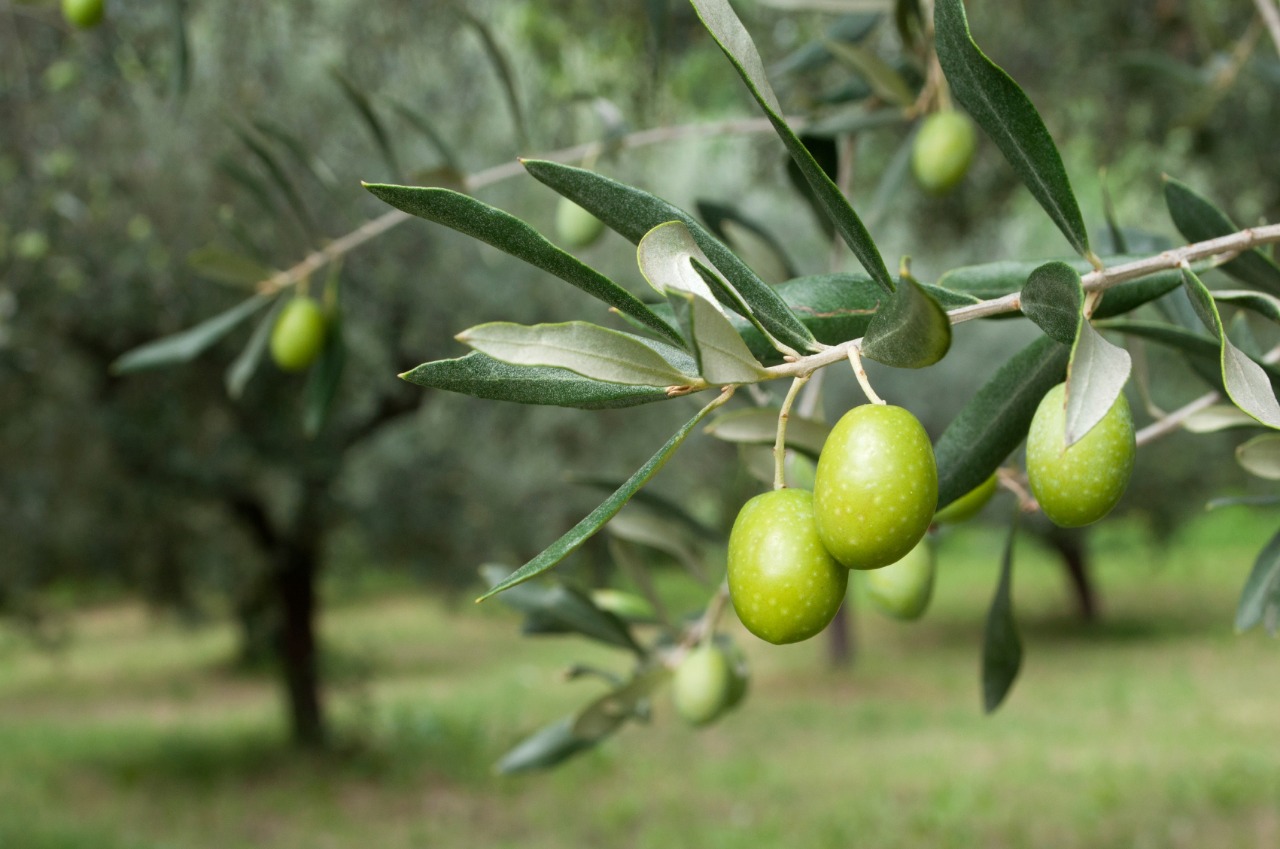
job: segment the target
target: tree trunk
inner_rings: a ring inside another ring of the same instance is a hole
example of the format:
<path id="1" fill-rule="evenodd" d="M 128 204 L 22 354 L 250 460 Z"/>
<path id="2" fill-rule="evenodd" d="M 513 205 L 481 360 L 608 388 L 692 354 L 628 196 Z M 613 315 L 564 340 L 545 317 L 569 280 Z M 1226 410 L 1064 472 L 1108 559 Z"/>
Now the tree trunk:
<path id="1" fill-rule="evenodd" d="M 828 664 L 833 668 L 844 668 L 852 665 L 856 654 L 856 635 L 854 631 L 851 603 L 847 600 L 841 605 L 832 621 L 826 628 Z"/>
<path id="2" fill-rule="evenodd" d="M 295 538 L 282 543 L 276 568 L 275 581 L 281 617 L 278 639 L 278 649 L 294 743 L 303 748 L 320 748 L 326 743 L 326 726 L 320 693 L 319 656 L 316 634 L 316 605 L 315 582 L 318 570 L 317 552 L 312 541 Z"/>
<path id="3" fill-rule="evenodd" d="M 1088 568 L 1088 556 L 1084 532 L 1076 530 L 1065 530 L 1054 527 L 1046 536 L 1048 541 L 1061 556 L 1072 589 L 1079 617 L 1086 622 L 1095 622 L 1098 617 L 1098 599 Z"/>

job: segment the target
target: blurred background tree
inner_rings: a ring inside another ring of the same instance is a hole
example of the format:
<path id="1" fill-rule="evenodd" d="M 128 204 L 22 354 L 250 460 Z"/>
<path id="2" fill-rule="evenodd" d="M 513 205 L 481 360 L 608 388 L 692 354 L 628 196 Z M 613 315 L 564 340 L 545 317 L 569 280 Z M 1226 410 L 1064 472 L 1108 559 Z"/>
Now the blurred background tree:
<path id="1" fill-rule="evenodd" d="M 0 606 L 55 635 L 58 594 L 135 593 L 192 619 L 233 614 L 242 622 L 242 659 L 280 665 L 296 740 L 315 745 L 326 736 L 313 617 L 319 573 L 354 584 L 369 573 L 409 575 L 443 591 L 473 583 L 479 562 L 525 559 L 592 502 L 563 497 L 563 471 L 624 472 L 652 450 L 651 425 L 681 417 L 669 409 L 590 414 L 489 403 L 405 387 L 394 375 L 427 359 L 459 353 L 451 334 L 482 319 L 555 320 L 581 313 L 588 300 L 456 235 L 411 223 L 348 255 L 339 272 L 347 359 L 329 421 L 314 438 L 304 433 L 304 382 L 262 367 L 232 401 L 225 376 L 251 331 L 243 328 L 188 367 L 115 378 L 107 366 L 139 343 L 188 327 L 243 300 L 256 268 L 281 269 L 385 210 L 358 181 L 437 181 L 625 130 L 749 115 L 743 88 L 683 2 L 603 5 L 582 0 L 370 4 L 333 0 L 236 8 L 180 0 L 161 5 L 120 0 L 97 31 L 71 31 L 50 2 L 0 5 L 0 464 Z M 1155 168 L 1165 168 L 1230 204 L 1236 220 L 1274 219 L 1280 209 L 1273 147 L 1280 68 L 1247 4 L 1162 1 L 1086 10 L 975 1 L 976 33 L 1045 108 L 1091 221 L 1101 221 L 1101 165 L 1133 240 L 1169 238 Z M 802 199 L 790 190 L 777 141 L 766 136 L 679 143 L 629 151 L 597 166 L 689 209 L 700 197 L 729 204 L 773 230 L 805 274 L 826 270 L 829 254 Z M 904 184 L 883 197 L 876 231 L 889 256 L 911 250 L 921 280 L 959 263 L 1025 255 L 1056 238 L 990 146 L 986 145 L 962 190 L 935 200 Z M 1175 437 L 1145 453 L 1129 503 L 1147 514 L 1162 541 L 1234 473 L 1206 471 Z M 976 328 L 958 336 L 957 352 L 922 382 L 875 376 L 914 409 L 934 435 L 988 373 L 1008 335 Z M 660 483 L 721 527 L 752 485 L 726 469 L 734 454 L 715 445 L 669 471 Z M 832 16 L 742 4 L 769 62 L 783 63 L 827 32 Z M 900 125 L 837 139 L 853 153 L 854 203 L 871 202 L 908 128 Z M 486 188 L 485 199 L 550 231 L 556 196 L 525 178 Z M 818 108 L 811 93 L 851 82 L 849 67 L 832 61 L 779 82 L 794 109 Z M 586 256 L 614 278 L 638 283 L 632 248 L 611 234 Z M 834 412 L 856 397 L 853 381 L 831 380 L 826 404 Z M 871 37 L 893 49 L 895 29 L 882 24 Z M 1157 401 L 1182 391 L 1179 384 L 1153 386 Z"/>

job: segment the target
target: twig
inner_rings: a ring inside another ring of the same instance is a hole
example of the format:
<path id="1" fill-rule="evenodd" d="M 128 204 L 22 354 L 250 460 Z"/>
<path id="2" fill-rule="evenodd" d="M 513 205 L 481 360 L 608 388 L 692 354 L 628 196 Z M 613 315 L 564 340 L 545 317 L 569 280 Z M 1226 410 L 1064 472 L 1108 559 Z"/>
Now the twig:
<path id="1" fill-rule="evenodd" d="M 1193 415 L 1211 406 L 1221 400 L 1222 396 L 1220 392 L 1213 390 L 1166 415 L 1140 430 L 1134 435 L 1137 446 L 1141 447 L 1169 434 L 1178 428 Z"/>
<path id="2" fill-rule="evenodd" d="M 1274 0 L 1254 0 L 1256 6 L 1275 46 L 1278 53 L 1280 53 L 1280 13 L 1277 9 Z"/>

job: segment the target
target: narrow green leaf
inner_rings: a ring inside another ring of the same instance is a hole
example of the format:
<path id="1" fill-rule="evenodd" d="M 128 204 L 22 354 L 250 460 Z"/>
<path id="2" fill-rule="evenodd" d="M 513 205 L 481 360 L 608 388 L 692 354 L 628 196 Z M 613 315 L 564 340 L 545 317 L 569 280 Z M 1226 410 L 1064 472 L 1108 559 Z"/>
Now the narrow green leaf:
<path id="1" fill-rule="evenodd" d="M 215 281 L 240 286 L 254 286 L 272 275 L 273 270 L 253 259 L 240 254 L 225 250 L 214 245 L 209 245 L 189 253 L 186 260 L 189 267 L 199 275 Z"/>
<path id="2" fill-rule="evenodd" d="M 433 361 L 421 365 L 401 375 L 404 380 L 426 387 L 445 390 L 490 400 L 500 400 L 523 404 L 548 405 L 594 410 L 620 408 L 666 400 L 670 397 L 662 387 L 634 386 L 593 380 L 561 368 L 521 366 L 505 363 L 478 352 L 473 352 L 461 358 Z"/>
<path id="3" fill-rule="evenodd" d="M 447 189 L 365 184 L 366 188 L 377 197 L 393 206 L 416 216 L 439 223 L 484 242 L 560 278 L 626 314 L 677 345 L 684 345 L 678 332 L 652 312 L 643 302 L 611 280 L 554 245 L 521 219 L 464 194 Z"/>
<path id="4" fill-rule="evenodd" d="M 1082 438 L 1106 415 L 1122 392 L 1131 372 L 1131 358 L 1127 351 L 1107 341 L 1086 321 L 1082 321 L 1080 332 L 1073 347 L 1068 367 L 1066 395 L 1067 399 L 1065 421 L 1065 445 L 1069 447 Z"/>
<path id="5" fill-rule="evenodd" d="M 782 109 L 768 81 L 761 59 L 749 34 L 727 0 L 691 0 L 700 19 L 733 64 L 777 132 L 797 166 L 835 224 L 838 232 L 873 279 L 888 292 L 895 287 L 876 245 L 860 219 L 839 188 L 819 165 L 782 116 Z"/>
<path id="6" fill-rule="evenodd" d="M 1249 440 L 1238 446 L 1235 453 L 1237 461 L 1246 471 L 1258 477 L 1269 480 L 1280 480 L 1280 435 L 1272 434 L 1265 434 Z"/>
<path id="7" fill-rule="evenodd" d="M 369 98 L 359 86 L 339 69 L 335 67 L 330 69 L 331 74 L 348 100 L 359 115 L 374 141 L 388 170 L 389 176 L 400 177 L 402 173 L 392 139 L 378 115 Z"/>
<path id="8" fill-rule="evenodd" d="M 707 567 L 684 533 L 684 525 L 669 517 L 657 514 L 650 510 L 635 510 L 629 506 L 609 521 L 605 528 L 608 533 L 618 539 L 644 546 L 665 553 L 681 564 L 684 569 L 697 579 L 705 581 L 707 577 Z"/>
<path id="9" fill-rule="evenodd" d="M 263 166 L 271 180 L 285 198 L 288 205 L 309 238 L 314 242 L 319 231 L 291 177 L 272 151 L 251 133 L 241 127 L 232 127 L 240 140 Z"/>
<path id="10" fill-rule="evenodd" d="M 174 100 L 181 104 L 189 91 L 191 75 L 192 61 L 190 45 L 186 22 L 186 0 L 172 0 L 173 13 L 171 30 L 172 34 L 175 71 L 173 78 L 172 89 Z"/>
<path id="11" fill-rule="evenodd" d="M 1277 620 L 1280 616 L 1280 533 L 1276 533 L 1258 555 L 1243 588 L 1236 612 L 1235 627 L 1238 632 L 1243 632 L 1265 622 L 1269 630 L 1274 636 Z"/>
<path id="12" fill-rule="evenodd" d="M 670 299 L 694 349 L 700 376 L 708 383 L 714 385 L 746 384 L 759 382 L 769 376 L 753 356 L 740 335 L 715 302 L 691 293 L 671 292 Z"/>
<path id="13" fill-rule="evenodd" d="M 1184 283 L 1193 307 L 1204 324 L 1219 340 L 1223 384 L 1229 397 L 1243 411 L 1269 427 L 1280 428 L 1280 405 L 1266 371 L 1229 341 L 1215 302 L 1210 292 L 1190 268 L 1183 268 Z"/>
<path id="14" fill-rule="evenodd" d="M 1164 175 L 1164 188 L 1166 204 L 1177 230 L 1190 242 L 1205 241 L 1237 232 L 1241 229 L 1220 209 L 1207 199 L 1176 179 Z M 1280 267 L 1260 250 L 1252 249 L 1242 253 L 1236 258 L 1220 266 L 1221 270 L 1254 287 L 1275 294 L 1280 294 Z"/>
<path id="15" fill-rule="evenodd" d="M 955 97 L 996 144 L 1021 179 L 1077 252 L 1086 257 L 1090 254 L 1088 234 L 1059 152 L 1035 107 L 1014 80 L 987 57 L 972 39 L 962 0 L 936 0 L 934 13 L 935 43 L 938 60 Z"/>
<path id="16" fill-rule="evenodd" d="M 884 102 L 904 107 L 909 105 L 915 100 L 916 94 L 900 73 L 872 51 L 859 45 L 841 43 L 833 41 L 826 46 L 836 58 L 847 66 L 851 68 L 869 84 L 873 92 Z"/>
<path id="17" fill-rule="evenodd" d="M 596 745 L 599 739 L 584 739 L 574 734 L 575 715 L 569 715 L 540 729 L 523 740 L 504 755 L 495 766 L 495 771 L 500 774 L 510 774 L 552 767 Z"/>
<path id="18" fill-rule="evenodd" d="M 256 371 L 266 353 L 277 316 L 286 302 L 284 297 L 276 297 L 271 309 L 262 317 L 246 345 L 227 370 L 224 380 L 229 397 L 239 399 L 252 376 Z"/>
<path id="19" fill-rule="evenodd" d="M 708 424 L 704 432 L 726 442 L 770 445 L 775 444 L 779 410 L 771 408 L 753 408 L 722 414 Z M 826 423 L 792 414 L 788 421 L 786 436 L 786 447 L 794 449 L 816 459 L 821 451 L 831 427 Z"/>
<path id="20" fill-rule="evenodd" d="M 234 158 L 224 154 L 218 158 L 217 167 L 224 174 L 238 184 L 250 194 L 261 209 L 273 218 L 278 213 L 278 208 L 265 182 Z"/>
<path id="21" fill-rule="evenodd" d="M 714 234 L 728 245 L 767 282 L 775 285 L 799 275 L 779 240 L 759 223 L 743 215 L 733 207 L 700 199 L 694 203 L 697 212 Z"/>
<path id="22" fill-rule="evenodd" d="M 1012 577 L 1014 546 L 1017 530 L 1017 516 L 1015 512 L 1003 552 L 999 582 L 986 618 L 982 657 L 982 686 L 984 710 L 989 714 L 995 711 L 1007 696 L 1020 670 L 1022 662 L 1023 650 L 1012 608 Z"/>
<path id="23" fill-rule="evenodd" d="M 1046 392 L 1064 379 L 1070 349 L 1048 337 L 1040 337 L 1008 360 L 975 394 L 945 430 L 934 448 L 939 471 L 939 510 L 984 482 L 1025 437 L 1038 404 Z"/>
<path id="24" fill-rule="evenodd" d="M 464 173 L 461 162 L 453 148 L 436 128 L 432 122 L 418 111 L 406 104 L 398 101 L 392 101 L 392 107 L 400 117 L 420 133 L 437 152 L 448 169 L 457 173 Z"/>
<path id="25" fill-rule="evenodd" d="M 921 368 L 934 364 L 944 357 L 951 345 L 951 325 L 946 312 L 939 303 L 916 282 L 910 279 L 901 279 L 894 293 L 873 317 L 868 326 L 862 347 L 863 355 L 884 364 L 901 368 Z"/>
<path id="26" fill-rule="evenodd" d="M 519 569 L 503 582 L 492 588 L 478 600 L 483 600 L 533 577 L 553 567 L 579 547 L 619 512 L 624 505 L 648 482 L 675 452 L 696 426 L 711 412 L 729 398 L 728 392 L 723 394 L 706 406 L 684 425 L 639 469 L 600 505 L 554 543 Z"/>
<path id="27" fill-rule="evenodd" d="M 1244 427 L 1257 427 L 1257 421 L 1234 405 L 1220 403 L 1199 411 L 1183 420 L 1182 427 L 1189 432 L 1201 434 L 1217 432 L 1228 429 Z"/>
<path id="28" fill-rule="evenodd" d="M 667 387 L 692 385 L 698 382 L 696 376 L 684 374 L 638 337 L 579 321 L 528 326 L 505 322 L 493 322 L 475 326 L 457 335 L 458 340 L 496 359 L 516 365 L 564 368 L 592 379 L 624 384 Z"/>
<path id="29" fill-rule="evenodd" d="M 275 121 L 268 119 L 255 119 L 252 124 L 257 131 L 279 143 L 301 167 L 309 173 L 318 183 L 332 194 L 339 184 L 339 180 L 330 167 L 312 151 L 302 140 Z"/>
<path id="30" fill-rule="evenodd" d="M 716 296 L 706 281 L 693 265 L 693 260 L 699 260 L 707 265 L 711 264 L 687 227 L 682 222 L 675 220 L 656 226 L 641 239 L 637 247 L 637 260 L 640 271 L 650 285 L 662 296 L 675 292 L 697 295 L 714 303 Z"/>
<path id="31" fill-rule="evenodd" d="M 113 374 L 123 374 L 188 362 L 209 348 L 270 302 L 272 296 L 256 295 L 228 310 L 183 331 L 145 344 L 122 355 L 112 363 L 110 369 Z"/>
<path id="32" fill-rule="evenodd" d="M 303 396 L 303 419 L 304 433 L 309 437 L 315 437 L 323 427 L 337 392 L 346 361 L 346 347 L 342 330 L 342 316 L 336 312 L 329 316 L 324 346 L 319 358 L 309 373 Z"/>
<path id="33" fill-rule="evenodd" d="M 718 544 L 724 542 L 725 536 L 723 532 L 706 524 L 696 517 L 690 514 L 687 507 L 673 499 L 647 489 L 636 492 L 627 507 L 633 512 L 646 511 L 665 519 L 672 520 L 691 531 L 700 539 Z M 621 487 L 624 482 L 617 479 L 571 474 L 565 476 L 567 482 L 588 486 L 611 492 Z"/>
<path id="34" fill-rule="evenodd" d="M 1273 322 L 1280 324 L 1280 298 L 1269 294 L 1247 290 L 1213 290 L 1211 293 L 1215 301 L 1224 302 L 1234 306 L 1249 310 L 1262 316 Z"/>
<path id="35" fill-rule="evenodd" d="M 1028 276 L 1021 292 L 1021 311 L 1049 336 L 1064 345 L 1074 345 L 1080 330 L 1084 297 L 1080 274 L 1068 264 L 1055 261 L 1037 267 Z"/>
<path id="36" fill-rule="evenodd" d="M 772 287 L 763 282 L 745 263 L 697 222 L 693 216 L 657 197 L 586 170 L 548 161 L 523 160 L 526 170 L 537 179 L 589 211 L 609 227 L 637 245 L 648 232 L 658 225 L 672 221 L 682 221 L 715 268 L 743 298 L 766 329 L 779 340 L 800 351 L 813 350 L 813 336 Z"/>
<path id="37" fill-rule="evenodd" d="M 644 651 L 635 640 L 628 626 L 615 615 L 598 608 L 587 594 L 559 582 L 545 581 L 537 584 L 529 583 L 513 588 L 501 596 L 501 601 L 515 609 L 536 618 L 540 622 L 554 626 L 552 631 L 578 633 L 603 643 L 626 649 L 642 656 Z M 480 572 L 491 587 L 497 585 L 510 574 L 510 570 L 495 564 L 486 564 Z"/>
<path id="38" fill-rule="evenodd" d="M 522 147 L 526 144 L 528 137 L 527 125 L 516 84 L 516 75 L 505 53 L 485 20 L 467 9 L 461 4 L 455 4 L 453 8 L 474 28 L 481 41 L 485 51 L 499 78 L 510 109 L 517 140 Z"/>
<path id="39" fill-rule="evenodd" d="M 624 685 L 600 697 L 580 711 L 575 718 L 573 725 L 574 735 L 587 739 L 599 740 L 614 732 L 630 718 L 643 715 L 644 707 L 652 691 L 670 678 L 670 671 L 662 664 L 654 664 L 643 669 Z"/>

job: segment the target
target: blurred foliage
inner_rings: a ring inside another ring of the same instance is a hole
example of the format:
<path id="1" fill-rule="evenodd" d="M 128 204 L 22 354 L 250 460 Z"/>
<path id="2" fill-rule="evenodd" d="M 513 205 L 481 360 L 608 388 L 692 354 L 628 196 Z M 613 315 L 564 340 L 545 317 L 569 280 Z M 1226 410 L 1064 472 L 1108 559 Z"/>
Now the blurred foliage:
<path id="1" fill-rule="evenodd" d="M 245 289 L 198 278 L 186 258 L 212 245 L 278 269 L 385 209 L 360 189 L 359 180 L 415 181 L 449 163 L 469 171 L 598 137 L 611 129 L 592 99 L 604 97 L 631 128 L 748 114 L 745 91 L 684 2 L 603 5 L 582 0 L 468 1 L 465 15 L 443 2 L 368 4 L 340 0 L 227 7 L 194 0 L 162 5 L 118 0 L 98 31 L 69 31 L 52 3 L 0 4 L 0 379 L 0 607 L 37 611 L 40 590 L 62 580 L 135 588 L 195 615 L 263 580 L 264 556 L 237 504 L 257 502 L 271 521 L 285 523 L 309 485 L 324 484 L 325 559 L 334 569 L 401 568 L 442 586 L 471 581 L 482 560 L 524 560 L 580 515 L 595 494 L 563 496 L 562 472 L 581 468 L 621 478 L 661 442 L 661 428 L 686 417 L 687 409 L 581 414 L 418 392 L 394 376 L 421 361 L 462 352 L 450 336 L 478 320 L 563 320 L 588 301 L 510 260 L 441 230 L 410 223 L 349 257 L 342 271 L 349 358 L 331 426 L 311 441 L 300 430 L 300 382 L 262 368 L 236 403 L 223 390 L 224 371 L 250 332 L 245 328 L 187 368 L 112 378 L 106 364 L 136 344 L 189 326 L 243 299 Z M 1159 168 L 1220 199 L 1242 223 L 1280 215 L 1280 161 L 1257 153 L 1274 147 L 1280 68 L 1271 45 L 1250 28 L 1251 5 L 1170 0 L 1088 7 L 974 0 L 975 34 L 1028 91 L 1059 141 L 1091 225 L 1101 231 L 1101 166 L 1122 226 L 1172 238 L 1159 201 Z M 886 254 L 912 253 L 922 280 L 958 263 L 1057 250 L 1053 234 L 988 142 L 962 189 L 940 200 L 903 186 L 872 224 Z M 787 245 L 802 274 L 825 270 L 828 249 L 802 201 L 790 192 L 775 140 L 723 140 L 635 151 L 608 161 L 610 173 L 691 209 L 699 198 L 731 203 Z M 957 350 L 937 368 L 906 380 L 883 369 L 876 383 L 916 410 L 934 435 L 1011 346 L 1005 323 L 957 332 Z M 1129 504 L 1141 504 L 1163 536 L 1225 480 L 1238 479 L 1229 463 L 1207 469 L 1176 437 L 1144 456 Z M 691 450 L 657 482 L 715 523 L 744 498 L 726 448 Z M 769 62 L 779 62 L 830 26 L 831 17 L 742 4 Z M 856 137 L 853 198 L 866 209 L 908 128 L 890 127 Z M 526 179 L 487 189 L 484 198 L 549 230 L 555 197 Z M 848 82 L 848 72 L 832 64 L 779 85 L 789 111 L 815 106 L 812 92 Z M 589 258 L 616 279 L 637 282 L 633 251 L 608 236 Z M 851 378 L 832 381 L 827 406 L 835 412 L 856 392 Z M 1152 389 L 1167 404 L 1187 393 L 1190 375 Z M 882 25 L 869 38 L 892 50 L 898 34 Z M 362 95 L 375 120 L 352 107 Z M 494 44 L 511 66 L 493 62 Z"/>

